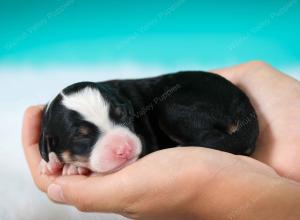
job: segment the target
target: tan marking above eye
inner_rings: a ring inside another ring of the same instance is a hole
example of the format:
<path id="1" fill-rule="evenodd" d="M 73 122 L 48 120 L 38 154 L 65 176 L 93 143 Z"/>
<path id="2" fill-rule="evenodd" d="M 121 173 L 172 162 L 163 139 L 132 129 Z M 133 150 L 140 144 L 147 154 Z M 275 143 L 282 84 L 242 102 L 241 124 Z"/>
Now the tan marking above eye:
<path id="1" fill-rule="evenodd" d="M 91 129 L 86 126 L 80 126 L 79 131 L 80 134 L 84 136 L 88 135 L 91 131 L 89 130 Z"/>

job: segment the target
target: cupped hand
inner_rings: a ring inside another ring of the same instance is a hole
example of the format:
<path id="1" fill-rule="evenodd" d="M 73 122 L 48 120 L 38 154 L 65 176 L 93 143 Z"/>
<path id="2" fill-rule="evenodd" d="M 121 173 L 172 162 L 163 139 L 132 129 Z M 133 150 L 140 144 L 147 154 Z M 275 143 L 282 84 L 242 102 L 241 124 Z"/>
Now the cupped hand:
<path id="1" fill-rule="evenodd" d="M 37 186 L 49 196 L 53 201 L 72 205 L 83 211 L 113 212 L 137 219 L 220 219 L 220 215 L 224 217 L 246 215 L 247 211 L 235 213 L 241 207 L 249 207 L 245 203 L 254 195 L 259 194 L 263 188 L 270 186 L 277 186 L 277 182 L 284 181 L 270 167 L 250 158 L 198 147 L 174 148 L 152 153 L 118 172 L 104 176 L 55 176 L 41 175 L 38 167 L 41 159 L 38 149 L 38 143 L 42 106 L 28 108 L 24 117 L 23 134 L 23 144 L 26 157 L 34 180 Z M 214 71 L 221 74 L 243 89 L 250 98 L 258 114 L 261 130 L 257 150 L 254 155 L 255 158 L 271 165 L 281 174 L 295 179 L 299 178 L 299 165 L 295 157 L 299 151 L 297 133 L 300 117 L 296 115 L 297 99 L 296 90 L 300 90 L 298 82 L 278 72 L 265 64 L 258 62 L 252 62 L 235 67 Z M 254 207 L 260 203 L 250 204 Z"/>
<path id="2" fill-rule="evenodd" d="M 212 219 L 217 219 L 221 215 L 229 214 L 240 205 L 240 199 L 246 201 L 250 195 L 259 192 L 259 188 L 267 183 L 263 180 L 268 178 L 268 184 L 280 178 L 271 168 L 253 159 L 204 148 L 195 147 L 175 148 L 159 151 L 151 154 L 115 173 L 103 176 L 97 175 L 87 176 L 79 175 L 69 176 L 47 175 L 41 174 L 38 166 L 41 159 L 38 149 L 38 143 L 42 106 L 28 108 L 24 117 L 23 138 L 24 150 L 34 180 L 39 189 L 47 193 L 50 198 L 56 202 L 73 205 L 82 211 L 113 212 L 135 219 L 197 219 L 204 216 L 208 216 Z M 216 204 L 223 209 L 214 208 L 214 213 L 209 210 Z M 247 187 L 247 193 L 240 194 Z M 226 198 L 232 198 L 230 204 Z M 246 183 L 250 179 L 254 181 Z"/>
<path id="3" fill-rule="evenodd" d="M 257 147 L 253 157 L 271 166 L 281 175 L 295 180 L 300 181 L 300 162 L 299 158 L 300 152 L 300 82 L 284 74 L 263 62 L 256 61 L 232 67 L 215 70 L 213 71 L 222 75 L 239 87 L 248 95 L 257 113 L 260 127 L 260 134 L 257 143 Z"/>

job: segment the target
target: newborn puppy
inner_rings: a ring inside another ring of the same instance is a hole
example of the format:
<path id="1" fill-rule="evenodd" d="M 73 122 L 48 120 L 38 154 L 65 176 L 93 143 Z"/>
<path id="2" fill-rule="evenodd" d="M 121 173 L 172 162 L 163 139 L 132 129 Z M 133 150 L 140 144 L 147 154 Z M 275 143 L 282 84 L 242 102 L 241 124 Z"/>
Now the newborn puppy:
<path id="1" fill-rule="evenodd" d="M 122 168 L 141 157 L 157 150 L 179 146 L 193 146 L 206 147 L 241 155 L 249 155 L 253 152 L 259 131 L 257 118 L 255 111 L 246 95 L 238 88 L 221 76 L 212 73 L 196 71 L 187 71 L 150 78 L 131 80 L 114 80 L 96 83 L 90 82 L 82 82 L 74 84 L 64 89 L 51 101 L 46 106 L 43 114 L 40 143 L 40 151 L 43 159 L 41 167 L 43 173 L 50 174 L 60 171 L 63 167 L 63 174 L 84 174 L 89 170 L 100 173 L 110 173 Z"/>

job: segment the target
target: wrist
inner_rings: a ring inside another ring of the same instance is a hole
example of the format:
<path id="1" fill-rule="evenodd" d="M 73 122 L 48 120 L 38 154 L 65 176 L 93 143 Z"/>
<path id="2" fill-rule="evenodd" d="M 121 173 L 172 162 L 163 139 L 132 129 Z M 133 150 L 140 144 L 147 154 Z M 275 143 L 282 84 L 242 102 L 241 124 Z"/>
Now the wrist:
<path id="1" fill-rule="evenodd" d="M 243 220 L 262 219 L 272 219 L 276 220 L 287 219 L 300 219 L 300 184 L 281 177 L 268 177 L 257 175 L 251 175 L 251 174 L 243 179 L 249 181 L 248 188 L 242 179 L 242 181 L 234 179 L 235 183 L 226 180 L 222 183 L 217 185 L 211 184 L 212 187 L 216 187 L 215 190 L 207 189 L 207 194 L 203 193 L 197 205 L 197 210 L 198 218 L 211 219 L 220 219 L 221 216 L 224 219 L 230 220 L 245 219 Z"/>
<path id="2" fill-rule="evenodd" d="M 299 183 L 293 182 L 289 180 L 284 178 L 279 177 L 276 179 L 272 180 L 268 189 L 267 187 L 263 193 L 262 191 L 260 198 L 253 203 L 253 207 L 248 209 L 244 216 L 246 220 L 255 219 L 272 219 L 276 220 L 287 219 L 300 219 L 300 187 Z"/>

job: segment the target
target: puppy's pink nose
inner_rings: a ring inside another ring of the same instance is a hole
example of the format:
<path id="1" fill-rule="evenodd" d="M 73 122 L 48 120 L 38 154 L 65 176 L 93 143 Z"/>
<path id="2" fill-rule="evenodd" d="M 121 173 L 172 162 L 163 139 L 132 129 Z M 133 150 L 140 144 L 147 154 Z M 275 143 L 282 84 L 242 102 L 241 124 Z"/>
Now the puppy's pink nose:
<path id="1" fill-rule="evenodd" d="M 126 142 L 122 144 L 117 147 L 115 151 L 115 156 L 119 158 L 126 159 L 131 159 L 133 151 L 133 147 L 128 143 Z"/>

